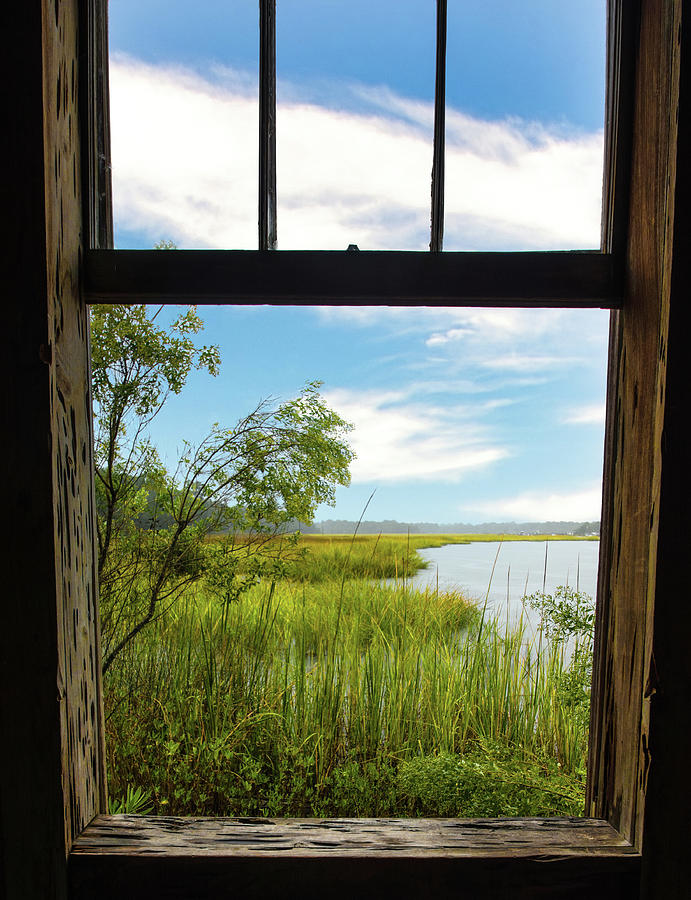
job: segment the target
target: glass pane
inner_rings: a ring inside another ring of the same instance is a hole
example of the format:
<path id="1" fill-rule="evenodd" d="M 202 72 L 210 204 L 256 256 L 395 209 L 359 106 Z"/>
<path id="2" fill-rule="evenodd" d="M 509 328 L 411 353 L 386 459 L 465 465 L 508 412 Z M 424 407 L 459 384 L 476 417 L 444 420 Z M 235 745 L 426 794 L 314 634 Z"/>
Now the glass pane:
<path id="1" fill-rule="evenodd" d="M 115 243 L 116 248 L 151 248 L 156 241 L 167 240 L 185 248 L 255 249 L 257 245 L 258 112 L 257 75 L 258 43 L 258 11 L 255 3 L 207 0 L 191 3 L 165 3 L 160 0 L 112 0 L 109 5 L 111 117 Z"/>
<path id="2" fill-rule="evenodd" d="M 599 246 L 605 39 L 605 0 L 566 4 L 554 0 L 463 2 L 448 3 L 445 249 L 454 250 L 570 249 Z M 391 0 L 371 5 L 362 0 L 283 0 L 278 5 L 278 239 L 280 249 L 344 249 L 353 242 L 364 249 L 426 249 L 429 241 L 436 5 L 432 0 Z M 255 3 L 208 1 L 190 5 L 115 0 L 110 5 L 113 168 L 116 247 L 147 247 L 164 238 L 185 247 L 257 247 L 257 76 L 258 12 Z"/>
<path id="3" fill-rule="evenodd" d="M 430 180 L 432 161 L 436 4 L 422 0 L 385 0 L 375 3 L 359 0 L 283 0 L 278 4 L 277 27 L 278 99 L 277 140 L 278 245 L 280 249 L 345 249 L 352 243 L 363 249 L 425 249 L 429 246 Z"/>
<path id="4" fill-rule="evenodd" d="M 445 250 L 543 250 L 599 248 L 600 241 L 605 71 L 605 0 L 565 3 L 561 0 L 530 0 L 520 3 L 509 0 L 453 0 L 448 5 Z"/>

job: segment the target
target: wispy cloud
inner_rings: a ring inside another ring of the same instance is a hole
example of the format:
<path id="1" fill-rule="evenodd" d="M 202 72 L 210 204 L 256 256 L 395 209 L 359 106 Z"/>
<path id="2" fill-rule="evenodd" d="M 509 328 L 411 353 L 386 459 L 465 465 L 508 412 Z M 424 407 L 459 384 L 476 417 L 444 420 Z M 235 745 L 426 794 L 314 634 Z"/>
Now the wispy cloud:
<path id="1" fill-rule="evenodd" d="M 470 329 L 466 328 L 452 328 L 443 333 L 436 332 L 429 337 L 425 342 L 427 346 L 439 346 L 447 344 L 454 341 L 457 341 L 467 336 L 472 333 Z"/>
<path id="2" fill-rule="evenodd" d="M 582 490 L 568 493 L 550 492 L 526 492 L 510 497 L 487 502 L 474 507 L 474 511 L 494 521 L 591 521 L 599 519 L 601 506 L 601 489 L 599 485 L 587 487 Z"/>
<path id="3" fill-rule="evenodd" d="M 492 441 L 487 431 L 475 419 L 482 414 L 482 409 L 462 407 L 448 408 L 419 404 L 409 399 L 414 392 L 412 387 L 408 392 L 366 392 L 341 389 L 325 392 L 325 399 L 341 416 L 354 425 L 351 442 L 357 456 L 351 468 L 353 482 L 383 483 L 410 480 L 427 480 L 456 481 L 470 471 L 484 468 L 508 455 L 507 449 Z"/>
<path id="4" fill-rule="evenodd" d="M 181 245 L 203 247 L 251 247 L 256 246 L 257 106 L 252 79 L 247 74 L 218 69 L 205 77 L 179 67 L 147 64 L 117 55 L 111 69 L 114 198 L 118 226 L 176 239 Z M 278 108 L 279 245 L 283 248 L 343 249 L 352 242 L 364 249 L 424 249 L 428 244 L 431 105 L 401 97 L 388 90 L 375 91 L 350 85 L 348 109 L 336 104 L 335 91 L 316 102 L 302 92 L 283 89 L 288 100 Z M 534 124 L 515 121 L 485 122 L 452 110 L 447 115 L 447 248 L 490 249 L 588 247 L 598 242 L 602 144 L 602 134 L 564 135 Z"/>
<path id="5" fill-rule="evenodd" d="M 488 369 L 523 373 L 539 371 L 556 367 L 568 365 L 578 361 L 577 359 L 560 356 L 542 355 L 532 355 L 514 353 L 507 355 L 485 359 L 481 364 Z"/>
<path id="6" fill-rule="evenodd" d="M 578 407 L 571 410 L 566 414 L 562 420 L 564 424 L 575 424 L 596 425 L 603 426 L 605 421 L 605 403 L 597 404 Z"/>

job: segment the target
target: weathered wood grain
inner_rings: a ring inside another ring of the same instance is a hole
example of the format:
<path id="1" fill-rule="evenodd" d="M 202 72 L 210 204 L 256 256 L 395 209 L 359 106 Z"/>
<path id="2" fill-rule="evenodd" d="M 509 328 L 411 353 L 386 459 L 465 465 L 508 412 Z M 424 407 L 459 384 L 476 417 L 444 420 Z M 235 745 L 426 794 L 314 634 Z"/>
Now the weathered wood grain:
<path id="1" fill-rule="evenodd" d="M 651 697 L 655 689 L 655 664 L 652 656 L 661 465 L 661 438 L 666 378 L 666 350 L 669 327 L 671 258 L 674 218 L 681 3 L 647 0 L 642 3 L 636 84 L 627 253 L 625 263 L 626 286 L 623 309 L 616 314 L 612 327 L 606 457 L 605 529 L 601 541 L 599 604 L 594 674 L 588 811 L 606 818 L 637 846 L 641 846 L 649 766 L 648 725 Z"/>
<path id="2" fill-rule="evenodd" d="M 2 136 L 13 150 L 12 165 L 4 167 L 3 214 L 9 223 L 9 242 L 3 245 L 3 294 L 5 301 L 3 372 L 3 448 L 6 456 L 4 497 L 11 515 L 3 588 L 2 665 L 0 812 L 2 847 L 0 894 L 12 899 L 49 900 L 66 896 L 66 859 L 72 839 L 98 811 L 104 786 L 100 736 L 96 612 L 93 558 L 93 509 L 86 307 L 80 293 L 82 263 L 78 21 L 80 5 L 74 0 L 48 0 L 33 4 L 11 4 L 5 24 L 11 37 L 3 54 L 3 85 L 10 87 Z"/>
<path id="3" fill-rule="evenodd" d="M 660 452 L 657 549 L 652 564 L 655 568 L 655 594 L 652 621 L 652 644 L 648 649 L 645 691 L 649 706 L 646 752 L 647 786 L 643 830 L 643 896 L 647 898 L 675 898 L 689 895 L 689 846 L 688 801 L 691 794 L 689 783 L 689 761 L 691 757 L 691 654 L 687 645 L 691 627 L 691 605 L 687 600 L 689 585 L 689 500 L 691 496 L 691 469 L 689 463 L 689 425 L 690 413 L 688 336 L 691 330 L 691 257 L 688 250 L 691 233 L 691 8 L 682 9 L 679 108 L 673 207 L 674 233 L 671 262 L 668 336 L 660 348 L 667 375 L 658 395 L 663 408 L 662 429 L 658 434 Z"/>
<path id="4" fill-rule="evenodd" d="M 635 85 L 636 57 L 640 27 L 640 0 L 611 0 L 607 6 L 607 71 L 605 117 L 605 146 L 603 179 L 601 248 L 604 252 L 613 253 L 623 268 L 626 256 L 628 230 Z"/>
<path id="5" fill-rule="evenodd" d="M 289 818 L 285 819 L 149 817 L 120 815 L 97 817 L 74 843 L 74 859 L 84 854 L 147 855 L 224 855 L 283 852 L 307 855 L 342 853 L 358 855 L 416 853 L 475 855 L 487 853 L 498 855 L 542 855 L 557 853 L 573 856 L 591 852 L 629 856 L 636 853 L 627 842 L 605 821 L 584 818 L 388 819 L 344 818 L 331 819 Z"/>
<path id="6" fill-rule="evenodd" d="M 378 820 L 374 819 L 196 819 L 118 816 L 97 818 L 76 842 L 70 861 L 71 898 L 78 900 L 92 895 L 100 898 L 153 896 L 169 898 L 221 898 L 231 889 L 246 898 L 271 896 L 302 897 L 313 892 L 325 892 L 329 897 L 378 896 L 404 898 L 416 896 L 491 898 L 566 897 L 630 897 L 638 881 L 639 855 L 605 822 L 581 819 Z"/>
<path id="7" fill-rule="evenodd" d="M 51 354 L 50 387 L 54 530 L 57 580 L 58 649 L 57 690 L 61 711 L 63 786 L 65 799 L 67 848 L 102 805 L 105 793 L 100 713 L 100 677 L 94 549 L 95 533 L 87 308 L 81 296 L 81 266 L 83 251 L 78 82 L 78 3 L 56 2 L 51 16 L 44 19 L 44 50 L 45 106 L 44 124 L 46 201 L 47 305 Z"/>
<path id="8" fill-rule="evenodd" d="M 548 307 L 618 307 L 622 288 L 615 276 L 612 258 L 598 252 L 450 253 L 365 251 L 361 252 L 303 251 L 176 251 L 173 255 L 152 251 L 99 251 L 88 252 L 85 263 L 85 289 L 89 302 L 131 303 L 136 302 L 190 302 L 202 304 L 350 304 L 444 306 L 454 305 Z"/>
<path id="9" fill-rule="evenodd" d="M 3 538 L 2 624 L 0 630 L 0 895 L 5 900 L 24 897 L 28 900 L 62 900 L 66 892 L 66 854 L 60 752 L 60 719 L 55 676 L 58 657 L 55 596 L 56 576 L 53 528 L 50 393 L 50 346 L 46 297 L 45 175 L 43 133 L 43 78 L 42 5 L 13 3 L 5 12 L 4 24 L 11 36 L 0 56 L 3 120 L 0 154 L 3 162 L 2 214 L 8 226 L 3 229 L 3 304 L 2 403 L 3 501 L 12 521 Z M 21 71 L 21 90 L 14 89 Z"/>
<path id="10" fill-rule="evenodd" d="M 81 3 L 80 36 L 80 86 L 82 101 L 81 118 L 82 169 L 84 177 L 84 244 L 90 248 L 113 248 L 113 230 L 110 131 L 108 0 L 90 0 Z"/>

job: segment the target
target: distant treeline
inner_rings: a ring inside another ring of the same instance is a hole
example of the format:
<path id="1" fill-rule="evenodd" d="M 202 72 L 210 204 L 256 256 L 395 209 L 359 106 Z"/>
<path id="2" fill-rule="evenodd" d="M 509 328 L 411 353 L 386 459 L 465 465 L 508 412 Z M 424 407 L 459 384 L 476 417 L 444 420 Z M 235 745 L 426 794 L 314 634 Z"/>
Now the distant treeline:
<path id="1" fill-rule="evenodd" d="M 532 535 L 549 534 L 584 536 L 600 533 L 600 522 L 549 521 L 545 522 L 486 522 L 478 524 L 457 523 L 401 522 L 395 520 L 363 521 L 358 525 L 357 521 L 338 519 L 327 519 L 310 525 L 296 521 L 289 522 L 282 531 L 291 532 L 299 531 L 306 534 L 354 534 L 356 527 L 359 534 L 522 534 Z M 137 527 L 156 530 L 170 527 L 173 521 L 170 515 L 164 511 L 160 496 L 152 489 L 147 492 L 147 508 L 134 520 Z M 207 512 L 201 514 L 200 519 L 216 515 L 223 509 L 219 505 L 211 504 Z M 144 486 L 143 479 L 135 479 L 136 487 Z M 97 508 L 102 500 L 97 492 Z M 219 533 L 227 532 L 229 528 L 220 529 Z"/>
<path id="2" fill-rule="evenodd" d="M 586 522 L 560 521 L 518 523 L 514 522 L 487 522 L 479 524 L 457 523 L 399 522 L 395 520 L 363 521 L 358 525 L 356 521 L 327 519 L 310 525 L 294 522 L 288 530 L 294 531 L 298 530 L 304 533 L 351 534 L 356 530 L 361 534 L 376 534 L 380 533 L 395 534 L 401 533 L 420 534 L 570 534 L 576 536 L 600 534 L 600 521 Z"/>

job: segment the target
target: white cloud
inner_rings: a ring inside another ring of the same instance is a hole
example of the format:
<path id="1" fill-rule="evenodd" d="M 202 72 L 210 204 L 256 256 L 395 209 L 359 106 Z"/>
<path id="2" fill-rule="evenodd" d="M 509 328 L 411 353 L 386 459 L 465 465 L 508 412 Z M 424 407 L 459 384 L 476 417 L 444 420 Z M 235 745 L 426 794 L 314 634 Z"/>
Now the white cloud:
<path id="1" fill-rule="evenodd" d="M 256 247 L 257 141 L 257 105 L 251 77 L 221 69 L 206 78 L 179 67 L 147 64 L 117 55 L 111 66 L 111 104 L 115 213 L 119 227 L 144 231 L 152 239 L 169 236 L 187 247 Z M 360 110 L 337 108 L 295 98 L 278 107 L 279 246 L 283 248 L 345 249 L 352 242 L 364 249 L 425 249 L 428 245 L 431 105 L 400 97 L 387 90 L 378 91 L 345 85 L 353 107 L 359 96 Z M 600 134 L 564 136 L 537 125 L 517 122 L 484 122 L 450 110 L 447 116 L 447 248 L 478 249 L 587 247 L 598 244 L 602 154 Z"/>
<path id="2" fill-rule="evenodd" d="M 493 521 L 591 521 L 599 519 L 601 506 L 601 489 L 599 485 L 570 493 L 546 492 L 525 492 L 509 498 L 495 500 L 478 506 L 473 510 Z"/>
<path id="3" fill-rule="evenodd" d="M 467 336 L 472 333 L 470 329 L 466 328 L 452 328 L 443 333 L 437 332 L 433 333 L 425 342 L 427 346 L 437 346 L 446 344 L 450 342 L 459 340 Z"/>
<path id="4" fill-rule="evenodd" d="M 467 472 L 485 467 L 507 456 L 507 450 L 491 441 L 482 427 L 471 420 L 483 410 L 465 407 L 443 408 L 409 402 L 409 398 L 416 390 L 412 388 L 406 392 L 366 392 L 341 389 L 325 392 L 325 401 L 355 427 L 349 440 L 357 456 L 351 467 L 352 482 L 393 482 L 407 480 L 429 480 L 456 481 Z M 493 404 L 487 404 L 487 409 L 495 408 Z"/>
<path id="5" fill-rule="evenodd" d="M 492 357 L 483 360 L 482 365 L 488 369 L 519 372 L 532 372 L 575 363 L 577 359 L 562 356 L 534 355 L 512 353 L 504 356 Z"/>
<path id="6" fill-rule="evenodd" d="M 589 405 L 575 408 L 565 415 L 562 421 L 565 424 L 583 424 L 604 425 L 605 419 L 605 403 Z"/>
<path id="7" fill-rule="evenodd" d="M 367 327 L 377 324 L 395 334 L 416 333 L 422 335 L 426 346 L 438 348 L 461 343 L 485 347 L 496 345 L 516 346 L 518 342 L 529 342 L 532 351 L 542 343 L 545 347 L 555 337 L 572 342 L 571 332 L 578 321 L 579 332 L 584 333 L 584 318 L 589 317 L 591 331 L 597 319 L 596 340 L 602 344 L 602 314 L 600 310 L 575 311 L 563 309 L 548 309 L 440 307 L 361 307 L 338 306 L 334 307 L 315 307 L 316 314 L 328 321 L 336 319 Z M 587 327 L 583 336 L 588 339 Z"/>
<path id="8" fill-rule="evenodd" d="M 506 247 L 539 249 L 599 246 L 600 197 L 602 173 L 602 134 L 559 135 L 539 124 L 516 121 L 484 122 L 453 111 L 447 113 L 446 210 L 446 231 L 445 246 L 449 249 L 502 249 Z"/>

